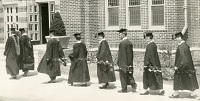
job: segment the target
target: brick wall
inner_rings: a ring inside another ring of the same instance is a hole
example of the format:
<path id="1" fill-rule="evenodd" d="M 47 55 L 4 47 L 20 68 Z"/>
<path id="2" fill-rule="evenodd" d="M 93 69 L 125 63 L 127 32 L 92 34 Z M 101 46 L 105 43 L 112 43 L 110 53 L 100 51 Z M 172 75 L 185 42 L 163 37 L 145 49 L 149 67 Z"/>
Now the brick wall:
<path id="1" fill-rule="evenodd" d="M 64 0 L 61 0 L 61 14 L 65 24 L 67 31 L 71 37 L 70 42 L 71 47 L 75 41 L 74 37 L 73 39 L 73 34 L 76 32 L 83 32 L 84 41 L 88 47 L 97 47 L 98 41 L 97 43 L 97 39 L 94 38 L 94 34 L 98 32 L 99 31 L 104 31 L 110 47 L 118 47 L 118 45 L 120 41 L 118 34 L 115 30 L 107 30 L 105 26 L 105 0 L 72 0 L 68 1 Z M 182 0 L 171 0 L 165 1 L 165 29 L 163 30 L 155 29 L 157 30 L 151 30 L 149 27 L 149 15 L 148 0 L 141 0 L 141 29 L 137 30 L 128 30 L 128 36 L 134 45 L 134 48 L 145 48 L 146 44 L 146 42 L 143 38 L 143 32 L 146 31 L 151 31 L 154 33 L 154 37 L 156 42 L 157 43 L 159 48 L 164 45 L 166 47 L 171 47 L 175 48 L 175 43 L 176 42 L 171 40 L 171 35 L 183 30 L 184 24 L 184 11 L 183 7 L 184 5 L 184 1 Z M 120 0 L 119 11 L 119 28 L 126 28 L 126 1 L 124 0 Z M 190 6 L 192 13 L 191 13 L 189 18 L 192 18 L 192 14 L 197 16 L 199 21 L 199 13 L 195 13 L 197 12 L 197 7 L 199 10 L 199 1 L 197 0 L 193 1 L 191 0 L 189 1 L 188 1 L 190 5 L 193 4 L 197 5 L 195 6 Z M 193 28 L 192 30 L 192 27 L 190 31 L 189 29 L 189 33 L 190 33 L 198 32 Z M 190 34 L 189 39 L 191 41 L 193 35 L 191 34 Z M 197 24 L 192 24 L 193 27 Z M 195 22 L 195 19 L 191 21 Z M 196 43 L 192 41 L 192 43 Z"/>
<path id="2" fill-rule="evenodd" d="M 3 13 L 3 8 L 2 1 L 0 0 L 0 43 L 3 43 L 4 41 L 4 24 L 3 26 L 4 22 Z"/>

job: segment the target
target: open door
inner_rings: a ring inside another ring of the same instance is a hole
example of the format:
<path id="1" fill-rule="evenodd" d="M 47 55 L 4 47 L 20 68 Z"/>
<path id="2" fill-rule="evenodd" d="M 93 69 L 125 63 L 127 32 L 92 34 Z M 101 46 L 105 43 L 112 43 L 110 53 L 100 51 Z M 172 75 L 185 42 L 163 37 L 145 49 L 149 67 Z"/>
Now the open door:
<path id="1" fill-rule="evenodd" d="M 39 7 L 37 3 L 31 3 L 30 5 L 29 3 L 28 10 L 28 35 L 32 40 L 33 43 L 38 44 L 40 43 L 40 32 L 39 27 L 40 29 L 39 22 Z"/>

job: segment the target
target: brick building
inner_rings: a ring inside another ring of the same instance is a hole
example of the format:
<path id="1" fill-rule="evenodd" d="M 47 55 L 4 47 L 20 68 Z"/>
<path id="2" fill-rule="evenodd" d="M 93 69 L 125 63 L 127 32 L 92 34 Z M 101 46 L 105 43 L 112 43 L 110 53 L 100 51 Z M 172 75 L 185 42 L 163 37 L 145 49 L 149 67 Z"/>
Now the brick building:
<path id="1" fill-rule="evenodd" d="M 35 44 L 41 44 L 46 43 L 45 35 L 46 36 L 48 36 L 49 27 L 53 17 L 53 14 L 60 11 L 59 4 L 60 6 L 60 1 L 58 0 L 2 0 L 3 14 L 4 22 L 3 27 L 4 25 L 4 35 L 3 33 L 4 39 L 4 43 L 10 34 L 10 29 L 12 28 L 16 28 L 17 30 L 20 28 L 25 28 L 28 33 L 28 35 L 32 38 L 32 42 Z M 0 8 L 0 12 L 2 11 Z M 1 4 L 0 6 L 1 8 Z"/>
<path id="2" fill-rule="evenodd" d="M 72 34 L 78 31 L 80 32 L 84 32 L 85 40 L 86 44 L 91 47 L 95 47 L 97 43 L 96 39 L 94 38 L 94 34 L 99 31 L 104 31 L 106 35 L 106 39 L 107 39 L 111 47 L 117 47 L 119 42 L 118 34 L 116 31 L 120 28 L 128 28 L 128 36 L 134 45 L 134 48 L 144 48 L 146 42 L 143 38 L 143 32 L 148 31 L 152 31 L 159 47 L 163 45 L 167 47 L 173 45 L 174 43 L 171 39 L 172 34 L 181 31 L 188 33 L 188 43 L 193 47 L 200 47 L 200 41 L 198 40 L 200 37 L 200 1 L 198 0 L 61 0 L 60 11 L 66 27 L 67 29 L 67 33 Z M 185 17 L 184 8 L 188 9 L 187 10 L 187 22 L 185 27 Z M 74 39 L 70 39 L 73 44 Z M 186 4 L 186 6 L 183 5 Z"/>
<path id="3" fill-rule="evenodd" d="M 0 0 L 0 43 L 2 43 L 4 39 L 4 35 L 3 32 L 4 34 L 4 29 L 2 28 L 4 28 L 3 24 L 4 22 L 3 18 L 4 20 L 3 15 L 3 9 L 2 0 Z"/>
<path id="4" fill-rule="evenodd" d="M 4 36 L 4 41 L 8 37 L 8 33 L 12 27 L 18 28 L 23 27 L 27 29 L 29 35 L 33 40 L 37 44 L 41 44 L 45 43 L 45 36 L 48 35 L 49 26 L 53 16 L 54 12 L 60 12 L 66 27 L 67 34 L 71 36 L 70 43 L 74 43 L 73 33 L 78 32 L 83 32 L 84 40 L 88 47 L 94 47 L 98 44 L 97 39 L 94 38 L 94 34 L 100 31 L 104 31 L 107 39 L 111 47 L 117 47 L 120 40 L 116 31 L 121 28 L 128 28 L 128 36 L 134 45 L 134 48 L 140 49 L 145 47 L 146 42 L 143 38 L 143 32 L 148 31 L 152 31 L 159 47 L 164 46 L 168 47 L 173 45 L 175 43 L 171 39 L 171 35 L 175 33 L 180 31 L 187 32 L 188 36 L 188 42 L 191 47 L 200 47 L 200 40 L 199 42 L 200 34 L 197 32 L 200 32 L 200 0 L 2 0 L 3 8 L 0 2 L 0 13 L 4 12 L 3 18 L 0 14 L 0 26 L 3 24 L 4 28 L 4 34 L 2 33 L 2 28 L 0 27 L 0 37 Z M 185 16 L 185 8 L 187 8 L 187 13 Z M 187 23 L 185 25 L 185 20 Z"/>

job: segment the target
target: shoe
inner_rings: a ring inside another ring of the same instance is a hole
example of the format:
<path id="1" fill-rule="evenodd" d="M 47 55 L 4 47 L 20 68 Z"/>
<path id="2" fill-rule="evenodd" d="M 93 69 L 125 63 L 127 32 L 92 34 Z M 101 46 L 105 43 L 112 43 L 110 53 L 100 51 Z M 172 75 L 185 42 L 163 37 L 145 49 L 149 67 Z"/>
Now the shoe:
<path id="1" fill-rule="evenodd" d="M 47 83 L 55 83 L 57 81 L 53 80 L 51 80 Z"/>
<path id="2" fill-rule="evenodd" d="M 103 86 L 99 87 L 99 89 L 106 89 L 109 85 L 109 83 L 107 83 Z"/>
<path id="3" fill-rule="evenodd" d="M 196 95 L 191 95 L 186 98 L 194 99 L 198 96 Z"/>
<path id="4" fill-rule="evenodd" d="M 21 76 L 27 77 L 25 76 L 28 76 L 28 72 L 23 72 L 25 73 Z"/>
<path id="5" fill-rule="evenodd" d="M 169 95 L 169 98 L 179 98 L 179 95 L 175 95 L 173 93 L 170 97 Z"/>
<path id="6" fill-rule="evenodd" d="M 132 91 L 133 93 L 137 92 L 136 89 L 133 88 Z"/>
<path id="7" fill-rule="evenodd" d="M 127 93 L 127 90 L 119 90 L 118 93 Z"/>
<path id="8" fill-rule="evenodd" d="M 160 91 L 158 95 L 164 95 L 165 93 L 165 91 L 163 89 L 161 92 Z"/>
<path id="9" fill-rule="evenodd" d="M 140 95 L 148 95 L 149 93 L 149 91 L 147 91 L 143 93 L 140 93 Z"/>
<path id="10" fill-rule="evenodd" d="M 132 86 L 133 89 L 137 89 L 137 84 L 135 82 Z"/>
<path id="11" fill-rule="evenodd" d="M 87 85 L 87 83 L 85 83 L 80 86 L 82 86 L 86 87 Z"/>

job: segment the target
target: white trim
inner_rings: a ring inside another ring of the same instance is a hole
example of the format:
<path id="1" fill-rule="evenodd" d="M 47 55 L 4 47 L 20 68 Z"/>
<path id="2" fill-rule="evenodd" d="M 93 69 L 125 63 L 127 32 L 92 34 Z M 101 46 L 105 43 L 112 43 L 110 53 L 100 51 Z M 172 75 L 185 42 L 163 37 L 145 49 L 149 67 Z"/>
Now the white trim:
<path id="1" fill-rule="evenodd" d="M 135 5 L 138 6 L 140 7 L 140 25 L 138 26 L 131 26 L 130 23 L 130 18 L 129 9 L 129 0 L 126 0 L 126 28 L 129 30 L 141 30 L 142 29 L 141 26 L 141 0 L 140 1 L 140 5 Z M 134 7 L 135 6 L 130 6 L 130 7 Z"/>
<path id="2" fill-rule="evenodd" d="M 105 30 L 119 30 L 119 25 L 118 26 L 108 26 L 109 21 L 108 21 L 108 0 L 105 0 Z M 119 6 L 116 6 L 119 9 Z M 120 14 L 118 13 L 118 14 Z M 115 6 L 114 7 L 115 7 Z M 118 10 L 119 11 L 119 10 Z M 119 15 L 118 16 L 119 16 Z M 118 19 L 119 20 L 119 19 Z"/>
<path id="3" fill-rule="evenodd" d="M 153 6 L 157 6 L 164 5 L 164 25 L 162 26 L 153 26 L 152 23 L 152 8 L 151 10 L 152 4 L 152 0 L 149 0 L 148 5 L 148 10 L 149 14 L 148 14 L 149 16 L 148 21 L 149 19 L 149 30 L 165 30 L 165 0 L 164 0 L 164 4 L 153 5 Z"/>

